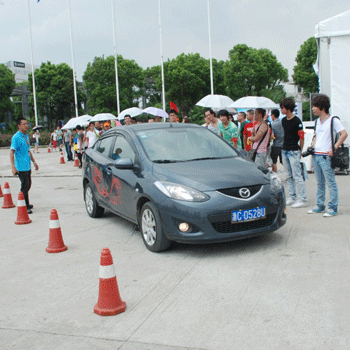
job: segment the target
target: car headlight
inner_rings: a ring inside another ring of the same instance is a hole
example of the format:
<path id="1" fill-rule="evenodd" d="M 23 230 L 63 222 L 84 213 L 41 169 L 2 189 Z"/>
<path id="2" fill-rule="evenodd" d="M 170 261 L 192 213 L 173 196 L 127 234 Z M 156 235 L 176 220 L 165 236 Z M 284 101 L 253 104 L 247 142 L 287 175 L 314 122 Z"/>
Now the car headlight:
<path id="1" fill-rule="evenodd" d="M 270 182 L 271 188 L 273 191 L 278 191 L 282 189 L 282 183 L 280 179 L 275 172 L 271 172 L 270 178 Z"/>
<path id="2" fill-rule="evenodd" d="M 181 185 L 173 183 L 160 181 L 156 181 L 154 184 L 162 193 L 171 198 L 178 200 L 194 202 L 203 202 L 209 200 L 209 196 L 197 190 Z"/>

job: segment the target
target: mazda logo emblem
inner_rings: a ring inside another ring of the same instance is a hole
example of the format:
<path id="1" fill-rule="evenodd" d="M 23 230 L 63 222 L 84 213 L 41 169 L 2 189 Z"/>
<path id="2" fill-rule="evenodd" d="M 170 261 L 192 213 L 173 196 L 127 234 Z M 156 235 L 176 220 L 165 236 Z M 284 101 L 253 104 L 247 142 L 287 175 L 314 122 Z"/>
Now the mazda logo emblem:
<path id="1" fill-rule="evenodd" d="M 242 198 L 246 198 L 250 197 L 250 193 L 251 194 L 249 189 L 247 188 L 241 188 L 240 190 L 239 188 L 239 193 Z"/>

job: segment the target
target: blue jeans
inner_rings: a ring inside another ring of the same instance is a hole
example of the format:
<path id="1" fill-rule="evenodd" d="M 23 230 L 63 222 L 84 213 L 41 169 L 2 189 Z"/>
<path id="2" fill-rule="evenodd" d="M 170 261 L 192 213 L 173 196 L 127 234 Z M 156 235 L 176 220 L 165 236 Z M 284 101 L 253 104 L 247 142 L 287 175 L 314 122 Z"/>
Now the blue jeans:
<path id="1" fill-rule="evenodd" d="M 290 151 L 282 150 L 282 155 L 283 165 L 285 169 L 287 177 L 287 182 L 289 194 L 289 198 L 292 198 L 294 201 L 297 197 L 298 200 L 306 202 L 307 201 L 306 190 L 305 182 L 302 176 L 301 168 L 300 163 L 300 151 Z M 299 185 L 298 186 L 298 196 L 296 193 L 296 188 L 295 184 Z"/>
<path id="2" fill-rule="evenodd" d="M 333 209 L 336 213 L 338 210 L 338 190 L 337 185 L 335 179 L 335 169 L 331 169 L 331 159 L 329 156 L 317 155 L 313 155 L 313 163 L 314 171 L 316 176 L 317 184 L 317 196 L 316 194 L 317 201 L 317 205 L 321 210 L 325 210 L 325 200 L 326 184 L 329 189 L 329 197 L 328 208 Z"/>
<path id="3" fill-rule="evenodd" d="M 65 142 L 65 147 L 67 155 L 68 160 L 73 160 L 72 156 L 71 147 L 69 144 L 69 142 Z"/>

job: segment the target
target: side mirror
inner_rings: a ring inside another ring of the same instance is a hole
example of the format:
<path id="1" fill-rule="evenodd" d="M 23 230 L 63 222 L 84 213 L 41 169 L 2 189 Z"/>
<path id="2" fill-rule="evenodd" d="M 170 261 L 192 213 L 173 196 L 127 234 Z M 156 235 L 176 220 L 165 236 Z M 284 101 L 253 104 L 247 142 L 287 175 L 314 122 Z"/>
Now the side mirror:
<path id="1" fill-rule="evenodd" d="M 134 166 L 134 164 L 131 158 L 120 158 L 116 160 L 115 160 L 113 164 L 117 169 L 132 169 Z"/>

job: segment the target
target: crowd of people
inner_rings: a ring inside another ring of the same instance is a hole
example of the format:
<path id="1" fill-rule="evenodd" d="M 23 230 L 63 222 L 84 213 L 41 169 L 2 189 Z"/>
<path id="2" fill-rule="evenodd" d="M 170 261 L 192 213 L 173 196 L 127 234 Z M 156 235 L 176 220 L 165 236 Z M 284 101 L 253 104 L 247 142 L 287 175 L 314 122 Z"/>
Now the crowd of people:
<path id="1" fill-rule="evenodd" d="M 247 152 L 248 156 L 258 165 L 262 167 L 268 166 L 266 158 L 270 157 L 272 162 L 272 171 L 277 172 L 277 163 L 279 159 L 285 170 L 288 190 L 286 205 L 296 209 L 308 206 L 305 181 L 301 161 L 301 155 L 304 145 L 304 136 L 303 123 L 293 112 L 296 106 L 293 98 L 285 98 L 280 103 L 280 111 L 275 109 L 271 111 L 271 118 L 267 115 L 265 110 L 261 108 L 251 109 L 246 112 L 239 112 L 237 117 L 238 127 L 234 122 L 227 110 L 220 110 L 216 115 L 212 109 L 208 109 L 205 113 L 205 122 L 203 126 L 216 133 L 236 148 L 240 148 Z M 307 212 L 311 214 L 324 213 L 323 217 L 331 217 L 338 214 L 338 191 L 335 176 L 335 170 L 332 166 L 332 158 L 335 152 L 343 143 L 348 135 L 339 119 L 329 114 L 330 104 L 328 96 L 324 95 L 318 95 L 312 101 L 312 108 L 313 114 L 319 117 L 316 121 L 312 146 L 313 160 L 313 166 L 317 182 L 317 195 L 316 206 Z M 330 194 L 327 211 L 326 212 L 325 197 L 326 185 L 328 186 Z M 285 116 L 280 120 L 280 113 Z M 332 141 L 339 134 L 338 140 Z"/>
<path id="2" fill-rule="evenodd" d="M 272 110 L 270 117 L 263 108 L 251 109 L 245 112 L 241 111 L 237 116 L 237 123 L 229 112 L 223 108 L 217 114 L 211 109 L 207 109 L 204 114 L 205 122 L 203 126 L 220 136 L 234 147 L 245 151 L 252 161 L 261 167 L 267 167 L 267 158 L 270 157 L 272 162 L 272 171 L 277 172 L 278 158 L 285 168 L 288 191 L 286 205 L 295 208 L 307 207 L 307 199 L 305 182 L 300 161 L 304 143 L 304 134 L 302 121 L 294 115 L 295 103 L 292 98 L 285 98 L 280 103 L 280 111 L 276 109 Z M 325 95 L 318 95 L 312 101 L 312 111 L 318 118 L 315 124 L 315 133 L 312 146 L 313 164 L 317 182 L 317 193 L 316 206 L 307 212 L 311 214 L 324 213 L 323 217 L 331 217 L 338 214 L 338 192 L 332 158 L 337 149 L 342 145 L 348 135 L 339 119 L 329 114 L 330 104 L 329 98 Z M 72 131 L 63 129 L 58 126 L 51 136 L 50 146 L 55 150 L 61 151 L 64 144 L 68 161 L 74 161 L 72 149 L 79 160 L 79 167 L 82 168 L 82 157 L 85 149 L 93 146 L 97 139 L 114 126 L 122 126 L 118 121 L 108 120 L 102 122 L 90 122 L 85 131 L 81 125 L 77 125 Z M 13 136 L 10 154 L 13 175 L 19 176 L 28 212 L 34 207 L 29 203 L 28 193 L 31 186 L 31 171 L 30 162 L 33 162 L 36 170 L 40 169 L 33 158 L 27 133 L 28 123 L 23 117 L 17 120 L 18 132 Z M 177 110 L 171 109 L 169 113 L 169 122 L 174 123 L 179 122 Z M 126 126 L 141 122 L 127 114 L 123 119 Z M 33 136 L 36 140 L 33 153 L 38 152 L 40 134 L 37 130 Z M 329 187 L 330 195 L 327 212 L 325 202 L 325 187 Z M 162 122 L 163 118 L 159 116 L 150 116 L 146 122 Z M 182 123 L 191 123 L 190 118 L 183 116 Z M 333 142 L 337 133 L 340 137 Z M 280 119 L 280 112 L 285 116 Z"/>

